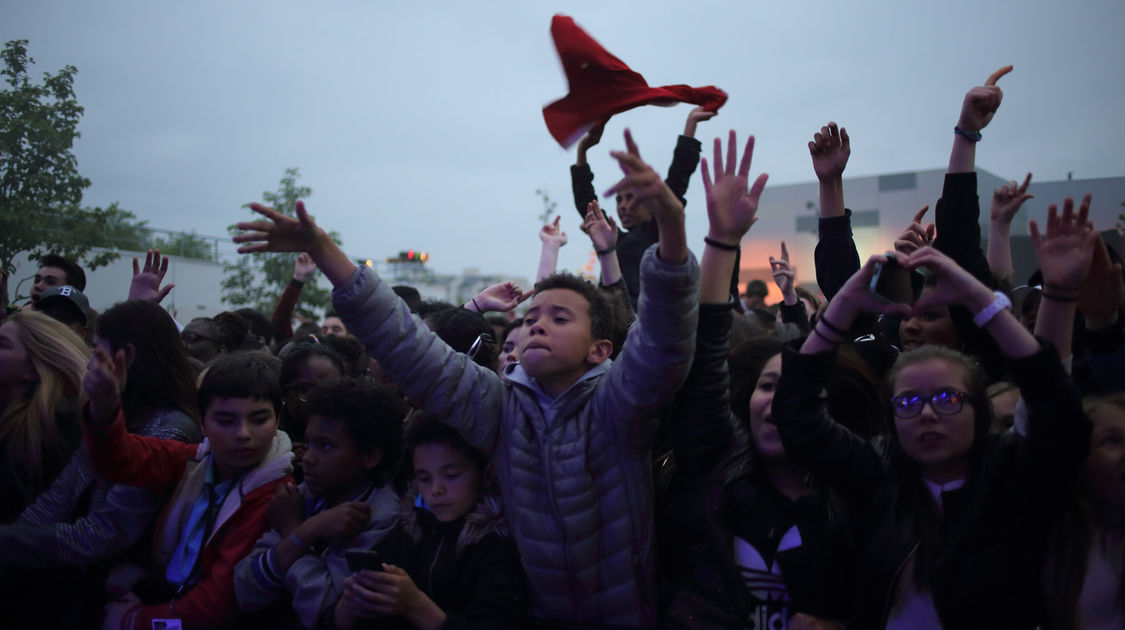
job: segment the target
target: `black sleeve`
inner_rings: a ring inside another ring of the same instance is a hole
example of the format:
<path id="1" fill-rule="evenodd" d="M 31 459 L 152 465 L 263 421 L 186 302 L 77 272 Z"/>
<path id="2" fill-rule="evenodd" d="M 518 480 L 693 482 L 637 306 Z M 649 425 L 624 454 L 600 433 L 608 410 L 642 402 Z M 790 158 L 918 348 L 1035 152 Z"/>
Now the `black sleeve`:
<path id="1" fill-rule="evenodd" d="M 783 322 L 795 324 L 800 331 L 802 337 L 807 337 L 810 332 L 810 321 L 804 301 L 798 299 L 797 303 L 793 305 L 787 305 L 783 302 L 780 306 L 780 313 Z"/>
<path id="2" fill-rule="evenodd" d="M 981 232 L 979 224 L 980 209 L 977 188 L 977 173 L 947 173 L 944 182 L 942 196 L 937 202 L 935 211 L 936 237 L 933 244 L 934 248 L 944 253 L 988 287 L 995 288 L 996 282 L 992 277 L 985 253 L 981 247 Z"/>
<path id="3" fill-rule="evenodd" d="M 730 334 L 733 315 L 729 304 L 700 304 L 694 360 L 686 381 L 677 394 L 668 416 L 670 440 L 674 448 L 678 473 L 701 476 L 717 463 L 719 457 L 729 444 L 731 438 L 728 417 L 730 412 L 729 395 L 730 380 L 727 359 L 730 347 Z"/>
<path id="4" fill-rule="evenodd" d="M 461 612 L 446 611 L 447 618 L 441 630 L 513 630 L 524 627 L 528 606 L 528 600 L 525 577 L 518 552 L 512 540 L 496 536 L 490 536 L 475 545 L 476 549 L 472 549 L 473 558 L 467 563 L 474 567 L 474 574 L 467 583 L 472 585 L 466 608 Z"/>
<path id="5" fill-rule="evenodd" d="M 584 221 L 587 209 L 589 203 L 597 200 L 597 196 L 593 186 L 593 174 L 588 163 L 581 165 L 575 164 L 570 167 L 573 196 L 576 209 L 582 221 Z"/>
<path id="6" fill-rule="evenodd" d="M 782 370 L 772 402 L 772 414 L 787 455 L 800 465 L 806 467 L 858 505 L 866 505 L 875 487 L 884 474 L 881 458 L 874 446 L 831 418 L 828 411 L 826 388 L 835 365 L 836 352 L 826 352 L 812 355 L 800 354 L 786 348 L 782 356 Z"/>
<path id="7" fill-rule="evenodd" d="M 818 242 L 814 251 L 815 270 L 817 282 L 826 299 L 831 300 L 846 282 L 861 266 L 858 252 L 854 243 L 850 220 L 852 214 L 850 209 L 845 209 L 845 215 L 838 217 L 819 218 L 818 227 Z"/>
<path id="8" fill-rule="evenodd" d="M 686 200 L 685 196 L 689 185 L 690 179 L 700 162 L 701 144 L 696 138 L 680 135 L 677 142 L 672 161 L 665 182 L 679 200 L 686 206 Z"/>
<path id="9" fill-rule="evenodd" d="M 1041 341 L 1043 345 L 1039 352 L 1026 358 L 1009 360 L 1010 373 L 1024 400 L 1028 411 L 1027 437 L 1023 444 L 1020 463 L 1015 481 L 1024 491 L 1028 503 L 1045 509 L 1045 517 L 1071 498 L 1074 488 L 1078 483 L 1084 461 L 1088 455 L 1092 425 L 1082 408 L 1080 393 L 1071 378 L 1066 374 L 1056 351 L 1049 343 Z"/>

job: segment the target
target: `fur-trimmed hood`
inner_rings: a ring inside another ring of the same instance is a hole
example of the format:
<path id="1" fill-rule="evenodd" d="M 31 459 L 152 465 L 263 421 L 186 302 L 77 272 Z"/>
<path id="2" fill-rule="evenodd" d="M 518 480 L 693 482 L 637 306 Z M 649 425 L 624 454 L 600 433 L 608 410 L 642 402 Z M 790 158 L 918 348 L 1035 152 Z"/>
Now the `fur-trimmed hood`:
<path id="1" fill-rule="evenodd" d="M 483 490 L 480 498 L 474 506 L 464 517 L 464 523 L 457 540 L 456 551 L 458 558 L 466 548 L 493 534 L 506 538 L 510 537 L 500 498 L 491 486 Z M 399 503 L 400 509 L 397 525 L 416 543 L 423 537 L 423 525 L 420 519 L 425 508 L 415 506 L 420 493 L 412 481 L 400 497 Z"/>

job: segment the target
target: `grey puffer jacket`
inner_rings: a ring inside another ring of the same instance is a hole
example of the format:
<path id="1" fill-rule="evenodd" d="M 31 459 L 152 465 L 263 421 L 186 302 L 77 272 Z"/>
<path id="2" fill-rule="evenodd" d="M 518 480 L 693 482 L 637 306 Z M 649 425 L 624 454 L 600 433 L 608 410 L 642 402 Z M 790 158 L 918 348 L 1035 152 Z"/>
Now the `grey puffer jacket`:
<path id="1" fill-rule="evenodd" d="M 412 401 L 457 428 L 472 445 L 490 456 L 497 474 L 508 520 L 529 581 L 533 617 L 538 619 L 645 627 L 656 625 L 653 548 L 653 509 L 650 449 L 658 410 L 670 401 L 686 377 L 693 356 L 698 308 L 698 266 L 693 256 L 681 266 L 660 261 L 655 246 L 647 251 L 642 262 L 643 291 L 637 320 L 618 359 L 595 367 L 565 392 L 550 400 L 517 364 L 508 369 L 509 383 L 452 350 L 410 313 L 387 284 L 362 267 L 349 282 L 332 293 L 336 311 L 387 373 Z"/>

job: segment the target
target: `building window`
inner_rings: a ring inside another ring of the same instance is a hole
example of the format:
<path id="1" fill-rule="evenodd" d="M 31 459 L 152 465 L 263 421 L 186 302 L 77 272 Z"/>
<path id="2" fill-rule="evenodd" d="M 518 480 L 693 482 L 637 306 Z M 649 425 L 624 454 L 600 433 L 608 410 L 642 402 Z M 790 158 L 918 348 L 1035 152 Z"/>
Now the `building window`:
<path id="1" fill-rule="evenodd" d="M 912 190 L 917 189 L 917 178 L 915 172 L 885 175 L 878 176 L 878 188 L 880 192 L 896 191 L 901 190 Z"/>

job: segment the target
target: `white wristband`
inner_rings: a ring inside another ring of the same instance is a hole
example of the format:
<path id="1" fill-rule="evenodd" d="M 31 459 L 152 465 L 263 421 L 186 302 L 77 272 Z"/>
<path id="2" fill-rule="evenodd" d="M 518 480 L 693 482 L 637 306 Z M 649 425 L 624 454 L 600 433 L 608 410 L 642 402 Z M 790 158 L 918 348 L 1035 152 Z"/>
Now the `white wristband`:
<path id="1" fill-rule="evenodd" d="M 983 309 L 973 317 L 973 322 L 978 328 L 982 328 L 990 322 L 996 314 L 1012 305 L 1011 301 L 1005 293 L 996 290 L 994 301 L 988 306 Z"/>

